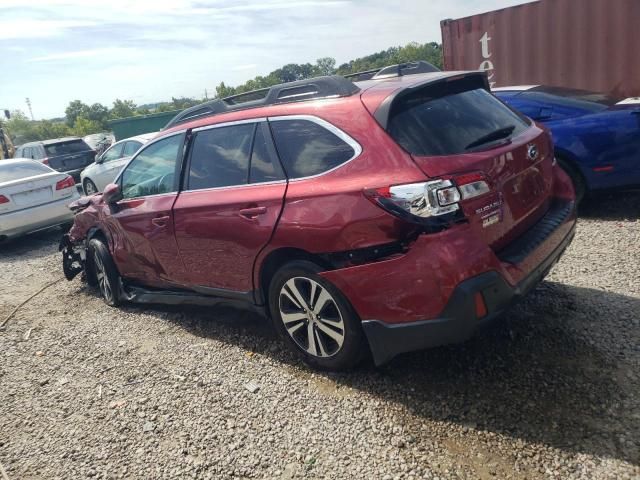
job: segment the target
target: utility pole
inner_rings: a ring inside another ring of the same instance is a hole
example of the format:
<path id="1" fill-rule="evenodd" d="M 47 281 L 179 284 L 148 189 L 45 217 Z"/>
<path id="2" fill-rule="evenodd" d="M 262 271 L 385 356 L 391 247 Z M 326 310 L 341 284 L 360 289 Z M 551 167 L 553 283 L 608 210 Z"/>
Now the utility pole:
<path id="1" fill-rule="evenodd" d="M 32 122 L 33 120 L 34 122 L 34 118 L 32 110 L 31 102 L 29 98 L 27 96 L 26 101 L 26 103 L 28 107 Z"/>
<path id="2" fill-rule="evenodd" d="M 205 100 L 208 100 L 208 93 L 206 88 L 205 91 Z"/>

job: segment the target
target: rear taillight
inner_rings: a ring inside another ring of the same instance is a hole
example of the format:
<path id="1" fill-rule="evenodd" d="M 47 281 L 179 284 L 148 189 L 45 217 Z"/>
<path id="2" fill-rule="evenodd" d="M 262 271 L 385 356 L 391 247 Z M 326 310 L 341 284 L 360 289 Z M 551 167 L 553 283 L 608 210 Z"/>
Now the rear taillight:
<path id="1" fill-rule="evenodd" d="M 9 202 L 10 200 L 5 196 L 4 195 L 0 195 L 0 204 L 10 203 Z"/>
<path id="2" fill-rule="evenodd" d="M 75 183 L 74 179 L 70 176 L 67 176 L 66 178 L 56 183 L 56 190 L 60 190 L 68 188 L 75 187 Z"/>
<path id="3" fill-rule="evenodd" d="M 41 160 L 41 164 L 42 163 L 46 165 L 49 165 L 49 159 L 47 158 L 45 158 Z"/>
<path id="4" fill-rule="evenodd" d="M 442 179 L 410 184 L 396 185 L 374 189 L 365 190 L 365 195 L 386 210 L 404 219 L 424 224 L 426 220 L 432 218 L 447 218 L 456 214 L 460 209 L 459 202 L 473 198 L 490 192 L 490 186 L 482 173 L 471 173 L 457 176 L 452 179 Z"/>

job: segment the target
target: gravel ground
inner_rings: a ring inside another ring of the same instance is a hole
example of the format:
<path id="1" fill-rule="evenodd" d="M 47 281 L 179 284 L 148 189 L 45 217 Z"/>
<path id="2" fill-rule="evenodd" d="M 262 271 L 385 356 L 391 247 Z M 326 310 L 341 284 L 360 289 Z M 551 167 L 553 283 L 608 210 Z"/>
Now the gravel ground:
<path id="1" fill-rule="evenodd" d="M 405 355 L 380 370 L 368 365 L 348 374 L 314 373 L 295 361 L 262 318 L 233 309 L 108 307 L 78 280 L 55 284 L 24 306 L 0 334 L 0 461 L 10 479 L 99 478 L 410 478 L 529 479 L 546 478 L 623 479 L 640 478 L 640 193 L 592 200 L 583 210 L 575 242 L 547 280 L 501 322 L 465 344 Z M 62 274 L 56 244 L 60 232 L 50 230 L 0 247 L 0 320 L 29 295 Z M 250 381 L 260 387 L 253 394 L 245 387 Z"/>

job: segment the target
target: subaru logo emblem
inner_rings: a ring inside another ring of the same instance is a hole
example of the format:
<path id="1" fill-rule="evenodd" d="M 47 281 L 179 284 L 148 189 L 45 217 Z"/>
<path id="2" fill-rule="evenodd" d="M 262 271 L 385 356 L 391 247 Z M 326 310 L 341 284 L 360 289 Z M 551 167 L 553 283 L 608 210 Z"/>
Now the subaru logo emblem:
<path id="1" fill-rule="evenodd" d="M 527 158 L 532 161 L 535 161 L 538 157 L 539 151 L 538 153 L 538 148 L 535 144 L 531 144 L 527 146 Z"/>

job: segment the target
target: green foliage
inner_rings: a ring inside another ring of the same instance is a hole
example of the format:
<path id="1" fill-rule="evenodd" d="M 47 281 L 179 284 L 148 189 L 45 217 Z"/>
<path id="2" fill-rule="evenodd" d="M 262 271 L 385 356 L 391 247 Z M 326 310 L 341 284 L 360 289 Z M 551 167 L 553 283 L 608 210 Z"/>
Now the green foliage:
<path id="1" fill-rule="evenodd" d="M 98 133 L 104 130 L 99 122 L 86 118 L 82 117 L 78 117 L 75 122 L 73 127 L 73 131 L 74 135 L 78 136 L 83 137 L 90 134 Z"/>
<path id="2" fill-rule="evenodd" d="M 123 100 L 117 99 L 113 102 L 113 106 L 110 112 L 110 119 L 118 119 L 130 117 L 136 115 L 136 105 L 133 101 L 129 100 Z"/>
<path id="3" fill-rule="evenodd" d="M 336 70 L 336 62 L 334 58 L 328 57 L 319 58 L 314 65 L 309 63 L 303 64 L 288 64 L 272 72 L 266 76 L 258 76 L 236 87 L 231 87 L 222 82 L 216 87 L 216 97 L 222 98 L 259 89 L 267 88 L 276 84 L 300 80 L 316 76 L 337 74 L 341 75 L 380 68 L 389 65 L 420 60 L 425 60 L 442 69 L 442 46 L 434 42 L 423 44 L 414 42 L 403 46 L 395 47 L 364 57 L 353 60 L 340 66 Z"/>
<path id="4" fill-rule="evenodd" d="M 423 44 L 413 42 L 401 47 L 391 47 L 386 50 L 353 60 L 338 67 L 337 73 L 341 75 L 375 69 L 390 65 L 420 60 L 424 60 L 441 69 L 442 69 L 442 48 L 440 44 L 434 42 Z"/>
<path id="5" fill-rule="evenodd" d="M 66 118 L 66 122 L 69 127 L 72 127 L 75 123 L 78 117 L 86 117 L 88 114 L 89 107 L 80 100 L 71 101 L 65 111 Z"/>

